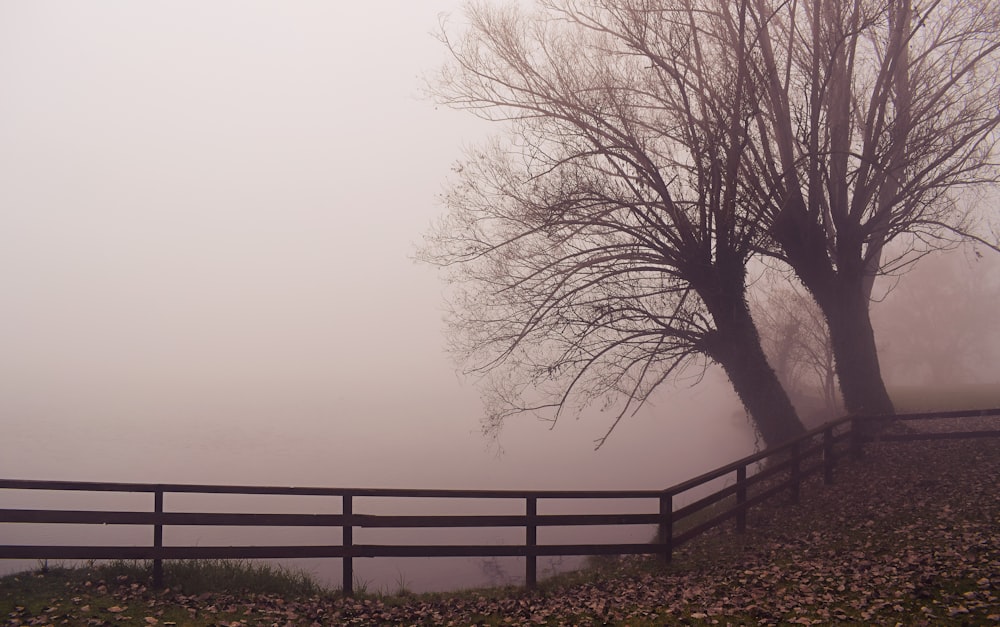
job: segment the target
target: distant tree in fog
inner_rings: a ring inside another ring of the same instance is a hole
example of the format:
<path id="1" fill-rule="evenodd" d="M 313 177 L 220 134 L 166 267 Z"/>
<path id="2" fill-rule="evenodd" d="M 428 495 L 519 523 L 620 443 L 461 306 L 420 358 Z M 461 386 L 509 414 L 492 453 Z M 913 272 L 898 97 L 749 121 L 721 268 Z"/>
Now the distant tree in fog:
<path id="1" fill-rule="evenodd" d="M 468 12 L 469 28 L 461 37 L 442 36 L 453 59 L 430 88 L 438 101 L 505 124 L 506 135 L 473 151 L 459 166 L 444 200 L 449 213 L 431 231 L 421 258 L 450 269 L 454 288 L 450 321 L 453 346 L 469 371 L 486 376 L 487 428 L 498 428 L 510 415 L 529 413 L 555 420 L 563 413 L 595 402 L 615 409 L 611 429 L 663 382 L 693 367 L 697 374 L 708 359 L 722 365 L 766 444 L 775 444 L 804 431 L 794 409 L 762 351 L 746 298 L 746 263 L 768 239 L 766 227 L 747 217 L 746 196 L 752 191 L 742 174 L 749 166 L 752 130 L 743 123 L 757 103 L 745 54 L 745 12 L 720 1 L 721 16 L 681 11 L 680 21 L 658 23 L 654 30 L 662 49 L 654 59 L 636 47 L 638 8 L 623 3 L 542 2 L 542 11 L 531 15 L 513 6 L 473 5 Z M 691 53 L 701 46 L 712 61 Z"/>
<path id="2" fill-rule="evenodd" d="M 986 257 L 964 255 L 960 252 L 937 253 L 916 267 L 872 312 L 879 332 L 888 377 L 901 384 L 943 386 L 965 383 L 1000 382 L 1000 315 L 996 312 L 1000 299 L 1000 257 L 989 253 Z"/>
<path id="3" fill-rule="evenodd" d="M 832 346 L 825 319 L 812 298 L 786 281 L 781 281 L 763 290 L 763 294 L 753 300 L 753 311 L 765 352 L 771 364 L 802 417 L 810 423 L 818 423 L 835 416 L 842 408 Z"/>

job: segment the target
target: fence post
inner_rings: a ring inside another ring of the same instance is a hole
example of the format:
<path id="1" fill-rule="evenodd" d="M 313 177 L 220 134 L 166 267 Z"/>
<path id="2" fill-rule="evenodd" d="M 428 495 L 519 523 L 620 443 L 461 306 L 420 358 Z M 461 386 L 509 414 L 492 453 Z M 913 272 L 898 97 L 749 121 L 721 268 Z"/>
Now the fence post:
<path id="1" fill-rule="evenodd" d="M 342 544 L 344 552 L 342 559 L 343 570 L 342 571 L 342 588 L 344 596 L 353 596 L 353 568 L 351 552 L 351 548 L 353 545 L 353 532 L 352 523 L 353 511 L 352 496 L 349 494 L 344 494 L 342 507 L 343 519 Z"/>
<path id="2" fill-rule="evenodd" d="M 157 488 L 154 492 L 154 512 L 156 515 L 156 520 L 153 531 L 153 544 L 156 556 L 153 560 L 153 570 L 152 574 L 153 582 L 153 587 L 157 589 L 163 587 L 163 569 L 162 558 L 159 557 L 159 551 L 163 545 L 163 527 L 162 523 L 163 505 L 163 489 Z"/>
<path id="3" fill-rule="evenodd" d="M 529 589 L 537 587 L 537 557 L 536 553 L 537 541 L 537 497 L 529 495 L 526 499 L 526 537 L 525 541 L 526 551 L 526 585 Z"/>
<path id="4" fill-rule="evenodd" d="M 800 463 L 800 441 L 797 441 L 792 444 L 791 449 L 790 488 L 791 503 L 795 504 L 799 503 L 800 497 L 800 484 L 801 480 Z"/>
<path id="5" fill-rule="evenodd" d="M 746 502 L 747 498 L 746 480 L 747 476 L 747 466 L 744 464 L 736 468 L 737 477 L 736 492 L 737 505 L 738 509 L 736 517 L 736 532 L 741 534 L 746 532 L 746 510 L 744 506 Z"/>
<path id="6" fill-rule="evenodd" d="M 661 553 L 661 559 L 665 562 L 670 562 L 672 558 L 673 540 L 673 514 L 672 493 L 666 492 L 660 496 L 659 501 L 660 531 L 659 537 L 662 546 Z"/>
<path id="7" fill-rule="evenodd" d="M 824 430 L 823 441 L 824 479 L 825 485 L 832 485 L 834 480 L 833 474 L 834 470 L 834 454 L 833 427 L 828 427 Z"/>

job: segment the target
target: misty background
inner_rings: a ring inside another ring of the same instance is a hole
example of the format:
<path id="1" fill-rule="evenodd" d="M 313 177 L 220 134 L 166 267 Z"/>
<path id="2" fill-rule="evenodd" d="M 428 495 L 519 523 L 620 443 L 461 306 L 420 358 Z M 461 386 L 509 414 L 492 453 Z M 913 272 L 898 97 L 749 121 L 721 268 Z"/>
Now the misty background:
<path id="1" fill-rule="evenodd" d="M 443 346 L 444 289 L 436 271 L 411 261 L 425 229 L 442 210 L 435 198 L 463 149 L 500 130 L 459 112 L 437 107 L 421 96 L 422 79 L 445 61 L 445 48 L 432 36 L 442 12 L 461 22 L 460 1 L 320 2 L 120 2 L 3 2 L 0 7 L 0 358 L 0 477 L 57 480 L 362 487 L 580 489 L 663 488 L 754 451 L 755 436 L 727 381 L 718 371 L 665 386 L 651 404 L 623 422 L 600 451 L 592 447 L 613 419 L 598 409 L 552 426 L 529 418 L 510 422 L 496 443 L 480 433 L 482 409 L 473 381 L 458 376 Z M 880 334 L 895 363 L 888 382 L 916 386 L 935 377 L 907 351 L 921 330 L 941 324 L 918 319 L 926 283 L 956 288 L 934 300 L 943 319 L 956 319 L 942 307 L 973 303 L 962 323 L 980 352 L 947 371 L 963 381 L 996 383 L 996 316 L 973 316 L 1000 296 L 996 259 L 959 252 L 954 258 L 981 273 L 963 288 L 943 270 L 911 284 L 904 279 L 884 302 L 916 316 L 899 336 Z M 404 572 L 413 590 L 440 589 L 489 579 L 477 560 L 432 560 Z M 356 566 L 376 586 L 391 586 L 404 567 L 377 560 Z M 230 530 L 203 530 L 177 540 L 222 543 L 243 541 Z M 308 501 L 285 503 L 279 499 L 261 507 L 323 513 L 340 507 Z M 79 506 L 147 508 L 146 500 L 104 502 L 92 495 L 77 495 Z M 35 536 L 8 524 L 0 531 L 11 543 Z M 128 530 L 124 541 L 146 542 L 147 530 Z M 307 567 L 337 574 L 337 559 Z M 0 494 L 5 506 L 18 507 L 15 495 Z"/>
<path id="2" fill-rule="evenodd" d="M 481 405 L 473 383 L 460 378 L 443 349 L 443 286 L 435 270 L 412 262 L 415 247 L 440 209 L 435 198 L 463 148 L 486 136 L 486 125 L 421 98 L 422 78 L 444 62 L 444 49 L 432 36 L 442 12 L 458 11 L 459 2 L 438 1 L 384 3 L 258 2 L 87 3 L 9 2 L 0 8 L 0 278 L 0 476 L 8 478 L 369 487 L 500 488 L 660 488 L 752 450 L 753 434 L 724 378 L 695 389 L 680 388 L 629 421 L 601 451 L 592 448 L 609 424 L 599 413 L 555 427 L 529 419 L 513 423 L 495 443 L 480 435 Z M 5 524 L 0 533 L 20 542 L 28 530 Z M 450 585 L 419 580 L 420 572 L 405 573 L 414 588 Z M 79 495 L 81 506 L 108 507 L 99 495 Z M 227 541 L 201 529 L 200 543 Z M 16 495 L 0 495 L 11 508 Z"/>

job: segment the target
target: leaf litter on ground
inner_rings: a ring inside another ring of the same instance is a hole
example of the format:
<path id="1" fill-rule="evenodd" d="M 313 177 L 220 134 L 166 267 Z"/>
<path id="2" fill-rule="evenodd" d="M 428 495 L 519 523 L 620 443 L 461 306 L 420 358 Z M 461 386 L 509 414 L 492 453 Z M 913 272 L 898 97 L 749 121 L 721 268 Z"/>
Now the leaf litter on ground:
<path id="1" fill-rule="evenodd" d="M 185 594 L 179 590 L 151 590 L 145 582 L 124 575 L 110 581 L 57 580 L 44 607 L 31 608 L 18 600 L 18 586 L 7 576 L 0 586 L 3 625 L 229 625 L 658 625 L 671 624 L 740 625 L 853 623 L 857 624 L 956 625 L 1000 624 L 1000 461 L 997 439 L 873 444 L 863 459 L 839 462 L 834 485 L 824 486 L 817 477 L 807 481 L 795 506 L 781 496 L 749 512 L 747 533 L 738 535 L 726 524 L 679 548 L 669 566 L 645 557 L 608 560 L 596 571 L 555 578 L 534 592 L 515 588 L 393 597 L 369 596 L 348 599 L 336 594 L 291 595 L 227 592 Z M 21 578 L 53 578 L 55 574 L 31 573 Z"/>

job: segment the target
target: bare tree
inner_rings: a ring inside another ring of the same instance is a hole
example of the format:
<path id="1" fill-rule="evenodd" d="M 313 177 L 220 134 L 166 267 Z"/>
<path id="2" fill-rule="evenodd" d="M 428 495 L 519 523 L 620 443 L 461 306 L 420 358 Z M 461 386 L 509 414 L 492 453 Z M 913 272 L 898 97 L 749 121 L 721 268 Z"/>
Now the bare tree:
<path id="1" fill-rule="evenodd" d="M 882 380 L 869 311 L 873 282 L 880 273 L 898 273 L 927 252 L 963 239 L 982 240 L 981 218 L 961 196 L 963 190 L 997 182 L 996 146 L 1000 121 L 1000 4 L 985 0 L 930 0 L 918 4 L 911 0 L 753 0 L 753 36 L 745 38 L 761 103 L 748 122 L 754 129 L 753 164 L 743 176 L 759 183 L 757 197 L 769 199 L 761 220 L 772 224 L 780 253 L 815 299 L 827 319 L 846 408 L 851 412 L 890 413 L 893 407 Z M 885 254 L 891 242 L 898 254 Z"/>
<path id="2" fill-rule="evenodd" d="M 754 191 L 740 174 L 752 167 L 751 132 L 744 122 L 755 110 L 756 90 L 747 88 L 752 71 L 745 56 L 746 11 L 698 13 L 682 2 L 653 57 L 635 47 L 630 29 L 644 9 L 607 2 L 598 6 L 543 2 L 543 11 L 529 15 L 513 7 L 471 6 L 468 29 L 462 36 L 441 35 L 453 58 L 430 87 L 438 101 L 504 124 L 507 134 L 458 163 L 453 184 L 443 198 L 449 212 L 430 233 L 421 258 L 449 268 L 455 288 L 450 322 L 454 347 L 470 371 L 487 376 L 488 428 L 498 427 L 511 415 L 528 412 L 555 420 L 564 411 L 601 400 L 616 411 L 610 430 L 666 380 L 710 360 L 722 365 L 767 445 L 803 432 L 801 422 L 763 353 L 746 299 L 746 263 L 769 240 L 767 229 L 747 207 Z M 720 37 L 738 40 L 720 46 Z"/>
<path id="3" fill-rule="evenodd" d="M 798 287 L 783 278 L 767 287 L 761 297 L 752 299 L 754 317 L 760 331 L 762 344 L 769 360 L 803 420 L 808 424 L 818 424 L 837 415 L 843 407 L 836 375 L 834 354 L 825 319 L 812 298 Z"/>
<path id="4" fill-rule="evenodd" d="M 768 225 L 777 248 L 763 253 L 777 256 L 791 267 L 818 304 L 827 321 L 846 408 L 852 412 L 889 413 L 894 410 L 882 379 L 869 312 L 872 286 L 878 274 L 899 272 L 928 252 L 969 238 L 996 249 L 996 236 L 962 196 L 964 191 L 998 182 L 996 146 L 1000 121 L 1000 4 L 989 0 L 929 0 L 918 7 L 913 0 L 748 0 L 748 4 L 718 0 L 583 0 L 567 3 L 570 14 L 600 32 L 613 33 L 650 61 L 652 70 L 667 76 L 675 71 L 676 42 L 690 23 L 715 36 L 692 41 L 687 54 L 699 69 L 688 75 L 702 77 L 735 57 L 744 61 L 748 75 L 737 84 L 750 103 L 741 122 L 746 135 L 739 175 L 748 188 L 743 209 L 757 211 L 759 223 Z M 886 255 L 888 244 L 895 243 L 898 255 Z"/>

